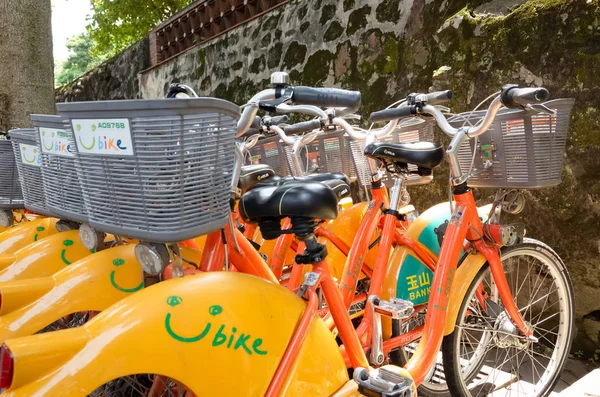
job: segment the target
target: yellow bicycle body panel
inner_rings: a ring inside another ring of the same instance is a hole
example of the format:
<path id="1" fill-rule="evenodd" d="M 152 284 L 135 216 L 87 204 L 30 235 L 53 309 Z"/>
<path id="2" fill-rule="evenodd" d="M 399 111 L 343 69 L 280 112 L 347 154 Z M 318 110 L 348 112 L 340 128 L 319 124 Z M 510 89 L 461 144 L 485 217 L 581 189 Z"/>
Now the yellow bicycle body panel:
<path id="1" fill-rule="evenodd" d="M 28 245 L 18 251 L 13 256 L 13 262 L 8 266 L 4 268 L 0 272 L 0 282 L 24 279 L 50 276 L 67 266 L 91 254 L 90 250 L 86 249 L 80 241 L 77 230 L 73 230 L 55 234 Z"/>
<path id="2" fill-rule="evenodd" d="M 147 288 L 122 300 L 79 328 L 7 340 L 7 344 L 15 359 L 13 386 L 4 396 L 74 397 L 85 396 L 110 380 L 130 374 L 151 373 L 164 375 L 182 382 L 198 396 L 264 396 L 305 306 L 305 302 L 281 286 L 242 273 L 212 272 L 166 281 Z M 316 317 L 310 328 L 303 347 L 286 382 L 287 395 L 331 395 L 348 380 L 344 363 L 334 339 L 320 318 Z"/>
<path id="3" fill-rule="evenodd" d="M 101 311 L 134 292 L 143 288 L 143 275 L 141 267 L 135 257 L 133 245 L 123 245 L 102 251 L 84 258 L 61 270 L 48 278 L 53 284 L 44 294 L 43 289 L 48 287 L 47 282 L 28 293 L 4 295 L 3 287 L 10 291 L 27 281 L 33 283 L 37 280 L 25 280 L 0 283 L 0 291 L 3 297 L 3 313 L 5 302 L 13 311 L 0 316 L 0 342 L 10 338 L 32 334 L 38 331 L 67 315 L 83 311 Z M 41 291 L 42 295 L 36 295 Z M 11 298 L 15 299 L 8 303 Z"/>
<path id="4" fill-rule="evenodd" d="M 349 247 L 351 247 L 366 211 L 369 203 L 365 202 L 360 202 L 340 212 L 337 218 L 325 225 L 325 229 L 339 238 Z M 333 276 L 341 280 L 347 256 L 337 249 L 333 243 L 327 241 L 328 255 L 327 259 Z M 371 270 L 374 268 L 376 259 L 378 254 L 378 244 L 366 254 L 364 261 Z M 379 236 L 376 234 L 372 239 L 373 241 Z M 340 255 L 334 256 L 330 255 L 337 253 Z M 360 278 L 365 278 L 362 272 Z M 326 239 L 321 238 L 322 242 Z"/>
<path id="5" fill-rule="evenodd" d="M 3 316 L 16 310 L 31 302 L 35 301 L 52 289 L 55 285 L 55 280 L 51 277 L 44 277 L 40 278 L 36 278 L 19 280 L 15 280 L 8 282 L 0 282 L 0 291 L 2 295 L 2 302 L 0 308 L 0 316 Z"/>
<path id="6" fill-rule="evenodd" d="M 0 255 L 11 254 L 32 243 L 54 234 L 58 233 L 55 225 L 58 219 L 54 218 L 36 218 L 38 219 L 16 225 L 0 234 Z"/>

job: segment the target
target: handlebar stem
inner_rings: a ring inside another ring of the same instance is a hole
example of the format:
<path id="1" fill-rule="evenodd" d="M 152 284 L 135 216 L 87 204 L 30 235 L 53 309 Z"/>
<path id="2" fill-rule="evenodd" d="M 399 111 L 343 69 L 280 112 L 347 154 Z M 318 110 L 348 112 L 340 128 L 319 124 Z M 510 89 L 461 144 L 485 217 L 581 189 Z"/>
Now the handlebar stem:
<path id="1" fill-rule="evenodd" d="M 284 131 L 283 129 L 278 126 L 273 125 L 269 127 L 269 129 L 277 133 L 280 138 L 287 144 L 289 145 L 293 145 L 296 141 L 297 140 L 293 137 L 287 136 Z"/>
<path id="2" fill-rule="evenodd" d="M 476 126 L 465 128 L 460 128 L 458 129 L 451 126 L 444 115 L 438 109 L 433 106 L 429 105 L 424 106 L 420 111 L 420 113 L 424 113 L 432 115 L 440 128 L 445 133 L 450 136 L 454 136 L 461 130 L 465 132 L 468 137 L 472 138 L 480 135 L 487 131 L 493 122 L 497 113 L 503 105 L 499 96 L 497 96 L 490 105 L 483 120 Z"/>
<path id="3" fill-rule="evenodd" d="M 244 162 L 244 156 L 243 151 L 244 143 L 240 142 L 236 142 L 235 147 L 235 152 L 234 150 L 235 157 L 234 166 L 232 175 L 231 186 L 231 191 L 234 195 L 238 193 L 237 189 L 241 172 L 241 168 Z"/>
<path id="4" fill-rule="evenodd" d="M 244 134 L 250 127 L 258 110 L 258 102 L 262 100 L 266 100 L 275 99 L 276 95 L 276 89 L 268 89 L 260 92 L 252 97 L 248 103 L 248 105 L 243 109 L 242 114 L 238 122 L 236 136 L 238 137 Z"/>
<path id="5" fill-rule="evenodd" d="M 468 175 L 462 173 L 458 157 L 458 153 L 461 147 L 465 141 L 469 139 L 469 135 L 465 129 L 459 129 L 453 137 L 445 155 L 450 167 L 451 181 L 454 186 L 459 185 L 466 181 L 468 179 Z"/>
<path id="6" fill-rule="evenodd" d="M 295 169 L 296 176 L 302 176 L 304 173 L 302 166 L 300 162 L 299 155 L 300 151 L 304 145 L 302 139 L 298 139 L 293 145 L 292 150 L 292 160 L 293 166 Z"/>

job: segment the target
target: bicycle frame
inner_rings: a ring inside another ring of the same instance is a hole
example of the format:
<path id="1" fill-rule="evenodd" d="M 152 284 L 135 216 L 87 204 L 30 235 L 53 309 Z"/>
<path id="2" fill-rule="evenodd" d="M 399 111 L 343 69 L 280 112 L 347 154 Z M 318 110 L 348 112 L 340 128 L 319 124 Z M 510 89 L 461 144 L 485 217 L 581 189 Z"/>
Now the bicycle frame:
<path id="1" fill-rule="evenodd" d="M 476 250 L 483 254 L 492 269 L 492 276 L 497 286 L 503 303 L 513 322 L 527 337 L 531 336 L 531 331 L 527 329 L 513 299 L 504 273 L 497 246 L 489 247 L 483 240 L 483 227 L 478 214 L 472 191 L 468 189 L 461 191 L 455 188 L 454 195 L 455 207 L 445 234 L 431 288 L 425 323 L 422 332 L 421 340 L 414 354 L 405 367 L 418 385 L 422 382 L 435 362 L 439 351 L 446 326 L 450 296 L 453 289 L 453 283 L 459 258 L 465 238 L 472 243 Z"/>

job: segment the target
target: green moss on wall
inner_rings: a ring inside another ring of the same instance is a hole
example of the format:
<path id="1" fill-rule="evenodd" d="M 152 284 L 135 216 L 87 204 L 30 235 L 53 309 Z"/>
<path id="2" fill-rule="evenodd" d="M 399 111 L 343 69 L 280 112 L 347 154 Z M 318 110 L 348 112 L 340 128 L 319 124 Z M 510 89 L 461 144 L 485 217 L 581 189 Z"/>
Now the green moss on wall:
<path id="1" fill-rule="evenodd" d="M 335 55 L 329 51 L 325 50 L 319 50 L 309 57 L 304 68 L 303 77 L 303 81 L 307 84 L 317 86 L 321 85 L 326 80 L 329 73 L 330 67 Z"/>

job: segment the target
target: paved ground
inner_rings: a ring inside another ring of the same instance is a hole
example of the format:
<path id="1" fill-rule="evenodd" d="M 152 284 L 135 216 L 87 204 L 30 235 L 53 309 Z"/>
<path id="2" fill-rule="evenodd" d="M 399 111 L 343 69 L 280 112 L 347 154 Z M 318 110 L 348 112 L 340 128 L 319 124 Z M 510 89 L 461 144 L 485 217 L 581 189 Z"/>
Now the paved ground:
<path id="1" fill-rule="evenodd" d="M 559 381 L 551 395 L 563 397 L 600 397 L 600 369 L 596 366 L 582 360 L 569 359 Z"/>

